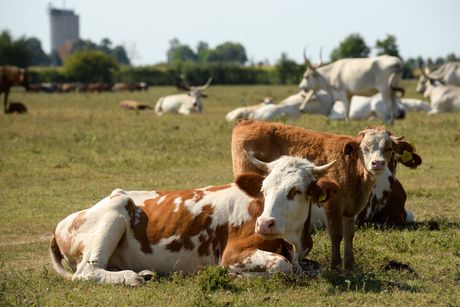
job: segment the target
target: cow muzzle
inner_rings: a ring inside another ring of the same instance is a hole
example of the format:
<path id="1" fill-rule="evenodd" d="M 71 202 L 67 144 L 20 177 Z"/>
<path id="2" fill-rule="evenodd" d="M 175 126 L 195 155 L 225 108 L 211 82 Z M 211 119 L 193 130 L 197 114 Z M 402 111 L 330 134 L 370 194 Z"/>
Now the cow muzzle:
<path id="1" fill-rule="evenodd" d="M 277 235 L 276 226 L 276 222 L 275 218 L 271 218 L 259 217 L 256 222 L 255 231 L 255 232 L 264 236 L 273 237 Z"/>
<path id="2" fill-rule="evenodd" d="M 371 167 L 373 171 L 382 171 L 384 170 L 386 165 L 386 161 L 384 160 L 373 160 L 371 163 Z"/>

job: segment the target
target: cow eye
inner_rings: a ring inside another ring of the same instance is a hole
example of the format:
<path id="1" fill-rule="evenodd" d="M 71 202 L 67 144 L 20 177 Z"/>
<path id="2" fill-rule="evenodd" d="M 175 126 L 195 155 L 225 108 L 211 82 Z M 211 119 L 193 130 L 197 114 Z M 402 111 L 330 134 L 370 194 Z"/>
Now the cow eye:
<path id="1" fill-rule="evenodd" d="M 287 195 L 287 198 L 290 200 L 294 199 L 294 198 L 296 195 L 301 194 L 301 191 L 294 187 L 290 189 Z"/>

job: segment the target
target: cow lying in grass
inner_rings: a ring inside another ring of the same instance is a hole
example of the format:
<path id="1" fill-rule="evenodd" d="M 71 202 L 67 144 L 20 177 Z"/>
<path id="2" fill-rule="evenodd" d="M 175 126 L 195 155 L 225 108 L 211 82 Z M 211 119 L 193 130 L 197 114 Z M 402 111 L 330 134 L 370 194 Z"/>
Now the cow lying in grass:
<path id="1" fill-rule="evenodd" d="M 243 152 L 253 152 L 258 159 L 265 161 L 272 161 L 283 155 L 292 155 L 306 158 L 319 164 L 332 160 L 338 161 L 329 171 L 329 175 L 338 182 L 337 196 L 324 203 L 327 227 L 332 244 L 331 255 L 331 266 L 335 268 L 341 265 L 340 246 L 343 237 L 344 243 L 344 261 L 345 268 L 349 269 L 354 266 L 354 260 L 352 243 L 354 235 L 355 217 L 367 204 L 373 188 L 379 178 L 385 173 L 392 158 L 396 154 L 413 156 L 414 147 L 400 138 L 396 138 L 388 131 L 383 128 L 377 128 L 367 129 L 359 133 L 357 137 L 307 130 L 282 124 L 252 121 L 245 120 L 238 123 L 234 128 L 232 138 L 232 149 L 233 171 L 235 177 L 249 171 L 264 173 L 251 163 Z M 406 161 L 408 166 L 416 166 L 415 158 Z"/>
<path id="2" fill-rule="evenodd" d="M 203 265 L 219 265 L 228 267 L 231 272 L 238 273 L 282 272 L 291 273 L 300 270 L 299 261 L 305 256 L 302 252 L 311 248 L 311 237 L 306 237 L 303 228 L 309 225 L 308 217 L 312 202 L 318 202 L 321 196 L 325 201 L 333 197 L 337 187 L 335 181 L 323 175 L 334 162 L 318 167 L 305 159 L 284 156 L 270 163 L 263 163 L 254 158 L 248 158 L 260 168 L 267 168 L 268 174 L 265 178 L 258 174 L 248 173 L 238 177 L 235 183 L 223 186 L 214 186 L 198 189 L 169 192 L 143 191 L 128 192 L 118 189 L 92 207 L 72 214 L 58 224 L 50 244 L 50 255 L 55 268 L 60 275 L 75 280 L 91 280 L 102 283 L 138 285 L 153 272 L 144 269 L 153 269 L 162 275 L 177 271 L 188 273 L 196 272 Z M 73 275 L 66 271 L 61 263 L 64 258 L 73 270 Z"/>

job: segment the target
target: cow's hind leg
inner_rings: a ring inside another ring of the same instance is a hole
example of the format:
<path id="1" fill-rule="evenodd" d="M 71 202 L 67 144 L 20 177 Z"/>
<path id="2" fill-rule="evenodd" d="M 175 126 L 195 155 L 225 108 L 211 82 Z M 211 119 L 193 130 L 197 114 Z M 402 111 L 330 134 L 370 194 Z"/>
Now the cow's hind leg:
<path id="1" fill-rule="evenodd" d="M 279 272 L 288 273 L 294 273 L 294 267 L 286 258 L 278 254 L 261 250 L 254 248 L 244 250 L 244 251 L 232 259 L 231 262 L 223 264 L 229 267 L 230 273 L 235 273 L 243 275 L 256 276 Z"/>
<path id="2" fill-rule="evenodd" d="M 131 270 L 115 271 L 107 271 L 107 265 L 120 240 L 125 233 L 131 222 L 130 218 L 129 208 L 135 206 L 132 200 L 126 196 L 111 196 L 107 201 L 100 209 L 100 218 L 99 216 L 93 230 L 89 234 L 87 239 L 88 241 L 83 253 L 83 259 L 79 264 L 75 273 L 73 279 L 91 280 L 100 283 L 121 284 L 133 286 L 140 285 L 145 280 L 142 276 Z"/>

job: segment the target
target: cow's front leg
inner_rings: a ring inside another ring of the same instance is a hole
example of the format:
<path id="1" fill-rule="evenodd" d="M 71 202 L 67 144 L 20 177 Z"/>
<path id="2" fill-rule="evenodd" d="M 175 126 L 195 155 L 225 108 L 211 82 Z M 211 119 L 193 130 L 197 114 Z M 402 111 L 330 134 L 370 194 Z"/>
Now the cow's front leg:
<path id="1" fill-rule="evenodd" d="M 342 220 L 340 216 L 333 216 L 327 212 L 326 215 L 326 224 L 328 232 L 331 242 L 331 268 L 336 269 L 340 267 L 342 262 L 340 252 L 340 247 L 342 239 L 343 232 L 342 225 Z"/>
<path id="2" fill-rule="evenodd" d="M 354 217 L 343 217 L 343 228 L 344 250 L 344 267 L 349 270 L 353 269 L 354 265 L 353 244 L 354 232 L 355 230 Z"/>
<path id="3" fill-rule="evenodd" d="M 135 206 L 130 198 L 125 196 L 115 196 L 109 200 L 104 205 L 100 213 L 101 217 L 98 218 L 93 230 L 89 234 L 84 248 L 82 260 L 79 264 L 75 273 L 72 279 L 92 280 L 99 283 L 121 284 L 125 285 L 134 286 L 140 285 L 145 280 L 142 276 L 130 270 L 116 271 L 107 271 L 107 265 L 122 237 L 125 233 L 131 222 L 128 208 Z"/>
<path id="4" fill-rule="evenodd" d="M 235 256 L 228 262 L 222 262 L 221 264 L 228 267 L 230 272 L 239 274 L 256 276 L 261 275 L 265 275 L 269 273 L 283 272 L 284 273 L 294 273 L 294 267 L 286 258 L 281 255 L 274 253 L 260 250 L 255 248 L 244 250 L 244 251 Z"/>

